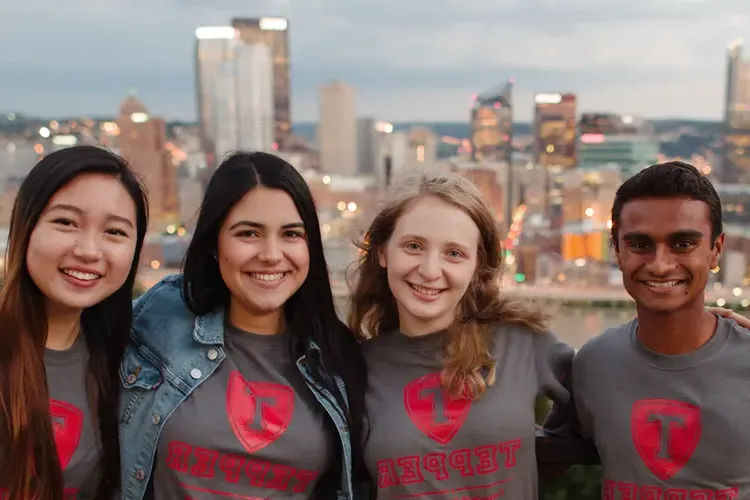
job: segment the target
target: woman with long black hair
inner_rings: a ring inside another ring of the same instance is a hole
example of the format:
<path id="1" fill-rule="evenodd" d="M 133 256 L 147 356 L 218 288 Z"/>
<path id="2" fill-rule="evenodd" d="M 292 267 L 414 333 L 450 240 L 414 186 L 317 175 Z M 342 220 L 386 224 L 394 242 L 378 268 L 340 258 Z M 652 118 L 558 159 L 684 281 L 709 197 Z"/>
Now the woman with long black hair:
<path id="1" fill-rule="evenodd" d="M 45 157 L 32 169 L 20 187 L 12 213 L 3 288 L 0 297 L 0 496 L 14 500 L 111 499 L 118 493 L 120 473 L 118 430 L 119 363 L 128 340 L 132 316 L 131 296 L 141 249 L 147 226 L 147 204 L 140 183 L 121 158 L 105 150 L 87 145 L 60 150 Z"/>
<path id="2" fill-rule="evenodd" d="M 184 264 L 183 274 L 163 279 L 139 299 L 134 311 L 135 346 L 128 349 L 121 368 L 125 392 L 122 403 L 123 499 L 141 499 L 152 493 L 157 498 L 353 498 L 361 450 L 365 384 L 364 365 L 355 339 L 336 314 L 313 196 L 301 175 L 283 159 L 264 153 L 234 153 L 219 166 L 208 186 Z"/>

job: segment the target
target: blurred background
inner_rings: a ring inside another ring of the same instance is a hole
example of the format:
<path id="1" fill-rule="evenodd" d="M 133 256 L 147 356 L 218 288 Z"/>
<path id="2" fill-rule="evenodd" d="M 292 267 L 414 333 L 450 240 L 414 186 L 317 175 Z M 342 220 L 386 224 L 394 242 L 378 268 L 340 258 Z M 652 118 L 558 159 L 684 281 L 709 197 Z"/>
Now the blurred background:
<path id="1" fill-rule="evenodd" d="M 124 155 L 145 180 L 153 213 L 139 277 L 140 291 L 179 268 L 207 180 L 225 154 L 240 148 L 272 152 L 286 159 L 306 177 L 318 204 L 330 270 L 341 312 L 346 310 L 345 270 L 357 255 L 351 243 L 378 209 L 378 200 L 393 177 L 411 169 L 451 168 L 472 179 L 483 192 L 505 236 L 505 292 L 560 304 L 554 330 L 574 347 L 634 314 L 608 243 L 612 197 L 622 181 L 652 163 L 677 158 L 694 163 L 713 182 L 722 197 L 727 236 L 726 251 L 709 284 L 707 301 L 744 310 L 750 305 L 750 57 L 741 37 L 750 37 L 750 8 L 745 0 L 632 0 L 624 3 L 595 0 L 423 0 L 366 2 L 362 0 L 173 0 L 149 1 L 37 0 L 33 2 L 4 2 L 0 9 L 0 239 L 5 240 L 10 213 L 20 183 L 35 162 L 49 152 L 77 144 L 98 144 Z M 594 475 L 574 470 L 548 498 L 597 498 Z"/>

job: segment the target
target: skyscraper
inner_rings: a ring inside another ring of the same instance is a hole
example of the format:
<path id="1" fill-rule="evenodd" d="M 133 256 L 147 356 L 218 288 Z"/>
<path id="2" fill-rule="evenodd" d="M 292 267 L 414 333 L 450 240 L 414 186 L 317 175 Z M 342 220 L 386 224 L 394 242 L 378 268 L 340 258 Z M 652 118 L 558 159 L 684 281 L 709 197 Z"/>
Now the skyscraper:
<path id="1" fill-rule="evenodd" d="M 472 160 L 478 162 L 504 162 L 508 165 L 512 165 L 512 125 L 513 115 L 512 94 L 513 82 L 510 80 L 503 85 L 474 96 L 471 112 L 471 134 Z"/>
<path id="2" fill-rule="evenodd" d="M 724 119 L 724 140 L 722 160 L 722 181 L 726 183 L 750 183 L 750 60 L 743 60 L 743 41 L 734 41 L 728 48 Z"/>
<path id="3" fill-rule="evenodd" d="M 576 94 L 545 93 L 535 95 L 534 135 L 532 148 L 534 162 L 538 165 L 545 166 L 558 165 L 563 169 L 569 169 L 575 167 L 577 159 L 576 150 L 577 135 L 576 130 Z"/>
<path id="4" fill-rule="evenodd" d="M 230 26 L 204 26 L 196 29 L 195 55 L 196 85 L 198 114 L 202 147 L 207 156 L 208 167 L 212 169 L 215 165 L 215 131 L 218 125 L 216 119 L 215 102 L 216 91 L 215 86 L 218 81 L 227 61 L 231 61 L 234 56 L 234 48 L 238 34 L 236 30 Z"/>
<path id="5" fill-rule="evenodd" d="M 273 90 L 275 130 L 275 141 L 280 149 L 285 147 L 287 138 L 291 132 L 291 120 L 290 99 L 291 89 L 290 80 L 289 47 L 288 34 L 289 24 L 287 19 L 268 17 L 264 18 L 238 18 L 232 19 L 231 24 L 238 32 L 239 39 L 245 44 L 250 45 L 263 44 L 270 48 L 273 64 Z"/>
<path id="6" fill-rule="evenodd" d="M 163 119 L 150 116 L 146 107 L 132 94 L 123 102 L 116 123 L 120 130 L 119 143 L 121 155 L 128 161 L 131 167 L 143 180 L 149 199 L 149 231 L 163 232 L 168 224 L 179 223 L 179 205 L 177 171 L 171 160 L 171 155 L 166 146 L 166 126 Z"/>
<path id="7" fill-rule="evenodd" d="M 238 140 L 240 148 L 269 152 L 274 148 L 275 138 L 273 64 L 270 48 L 266 45 L 257 43 L 255 44 L 240 44 L 236 49 L 235 55 L 238 129 Z"/>
<path id="8" fill-rule="evenodd" d="M 317 132 L 322 171 L 346 175 L 356 174 L 358 169 L 357 142 L 357 120 L 355 91 L 351 86 L 339 81 L 334 81 L 320 87 L 319 101 L 320 111 Z"/>

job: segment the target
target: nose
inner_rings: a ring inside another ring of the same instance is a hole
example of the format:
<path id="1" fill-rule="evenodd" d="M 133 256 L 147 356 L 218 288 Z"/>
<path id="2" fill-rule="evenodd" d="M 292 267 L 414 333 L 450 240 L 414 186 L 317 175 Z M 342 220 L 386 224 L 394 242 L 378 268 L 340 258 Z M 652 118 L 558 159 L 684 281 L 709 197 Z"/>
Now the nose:
<path id="1" fill-rule="evenodd" d="M 440 264 L 440 257 L 437 253 L 431 252 L 426 252 L 420 261 L 418 271 L 421 277 L 426 281 L 433 281 L 439 278 L 442 272 Z"/>
<path id="2" fill-rule="evenodd" d="M 95 261 L 100 259 L 102 255 L 102 251 L 98 235 L 93 232 L 83 232 L 77 240 L 73 250 L 73 255 L 77 258 L 84 261 Z"/>
<path id="3" fill-rule="evenodd" d="M 283 254 L 280 243 L 278 242 L 276 238 L 267 238 L 264 242 L 261 250 L 258 256 L 258 259 L 266 263 L 273 264 L 280 262 L 283 258 Z"/>
<path id="4" fill-rule="evenodd" d="M 648 266 L 648 271 L 655 276 L 662 277 L 668 277 L 676 267 L 676 262 L 673 254 L 667 245 L 658 245 L 655 250 L 653 257 Z"/>

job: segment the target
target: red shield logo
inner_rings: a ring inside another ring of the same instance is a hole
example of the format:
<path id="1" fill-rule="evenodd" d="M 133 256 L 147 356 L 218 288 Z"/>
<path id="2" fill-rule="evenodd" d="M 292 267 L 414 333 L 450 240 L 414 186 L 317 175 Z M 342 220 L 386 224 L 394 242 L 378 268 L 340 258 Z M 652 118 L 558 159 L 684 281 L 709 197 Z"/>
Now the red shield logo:
<path id="1" fill-rule="evenodd" d="M 52 421 L 53 433 L 60 462 L 63 469 L 67 467 L 74 454 L 77 449 L 81 437 L 83 426 L 84 416 L 82 411 L 76 407 L 66 402 L 54 400 L 50 400 L 50 409 Z"/>
<path id="2" fill-rule="evenodd" d="M 631 416 L 631 431 L 635 446 L 642 460 L 658 479 L 667 480 L 678 472 L 690 459 L 696 448 L 702 433 L 701 408 L 684 402 L 665 399 L 648 399 L 635 402 Z"/>
<path id="3" fill-rule="evenodd" d="M 408 384 L 404 390 L 404 405 L 407 413 L 416 427 L 434 441 L 441 444 L 449 443 L 462 426 L 468 414 L 471 404 L 470 399 L 458 398 L 451 398 L 442 388 L 439 373 L 434 373 L 420 378 Z"/>
<path id="4" fill-rule="evenodd" d="M 294 392 L 290 387 L 274 383 L 252 382 L 246 381 L 239 371 L 234 371 L 230 374 L 226 396 L 226 405 L 228 417 L 235 435 L 249 453 L 255 452 L 274 442 L 286 431 L 293 415 L 294 401 Z"/>

